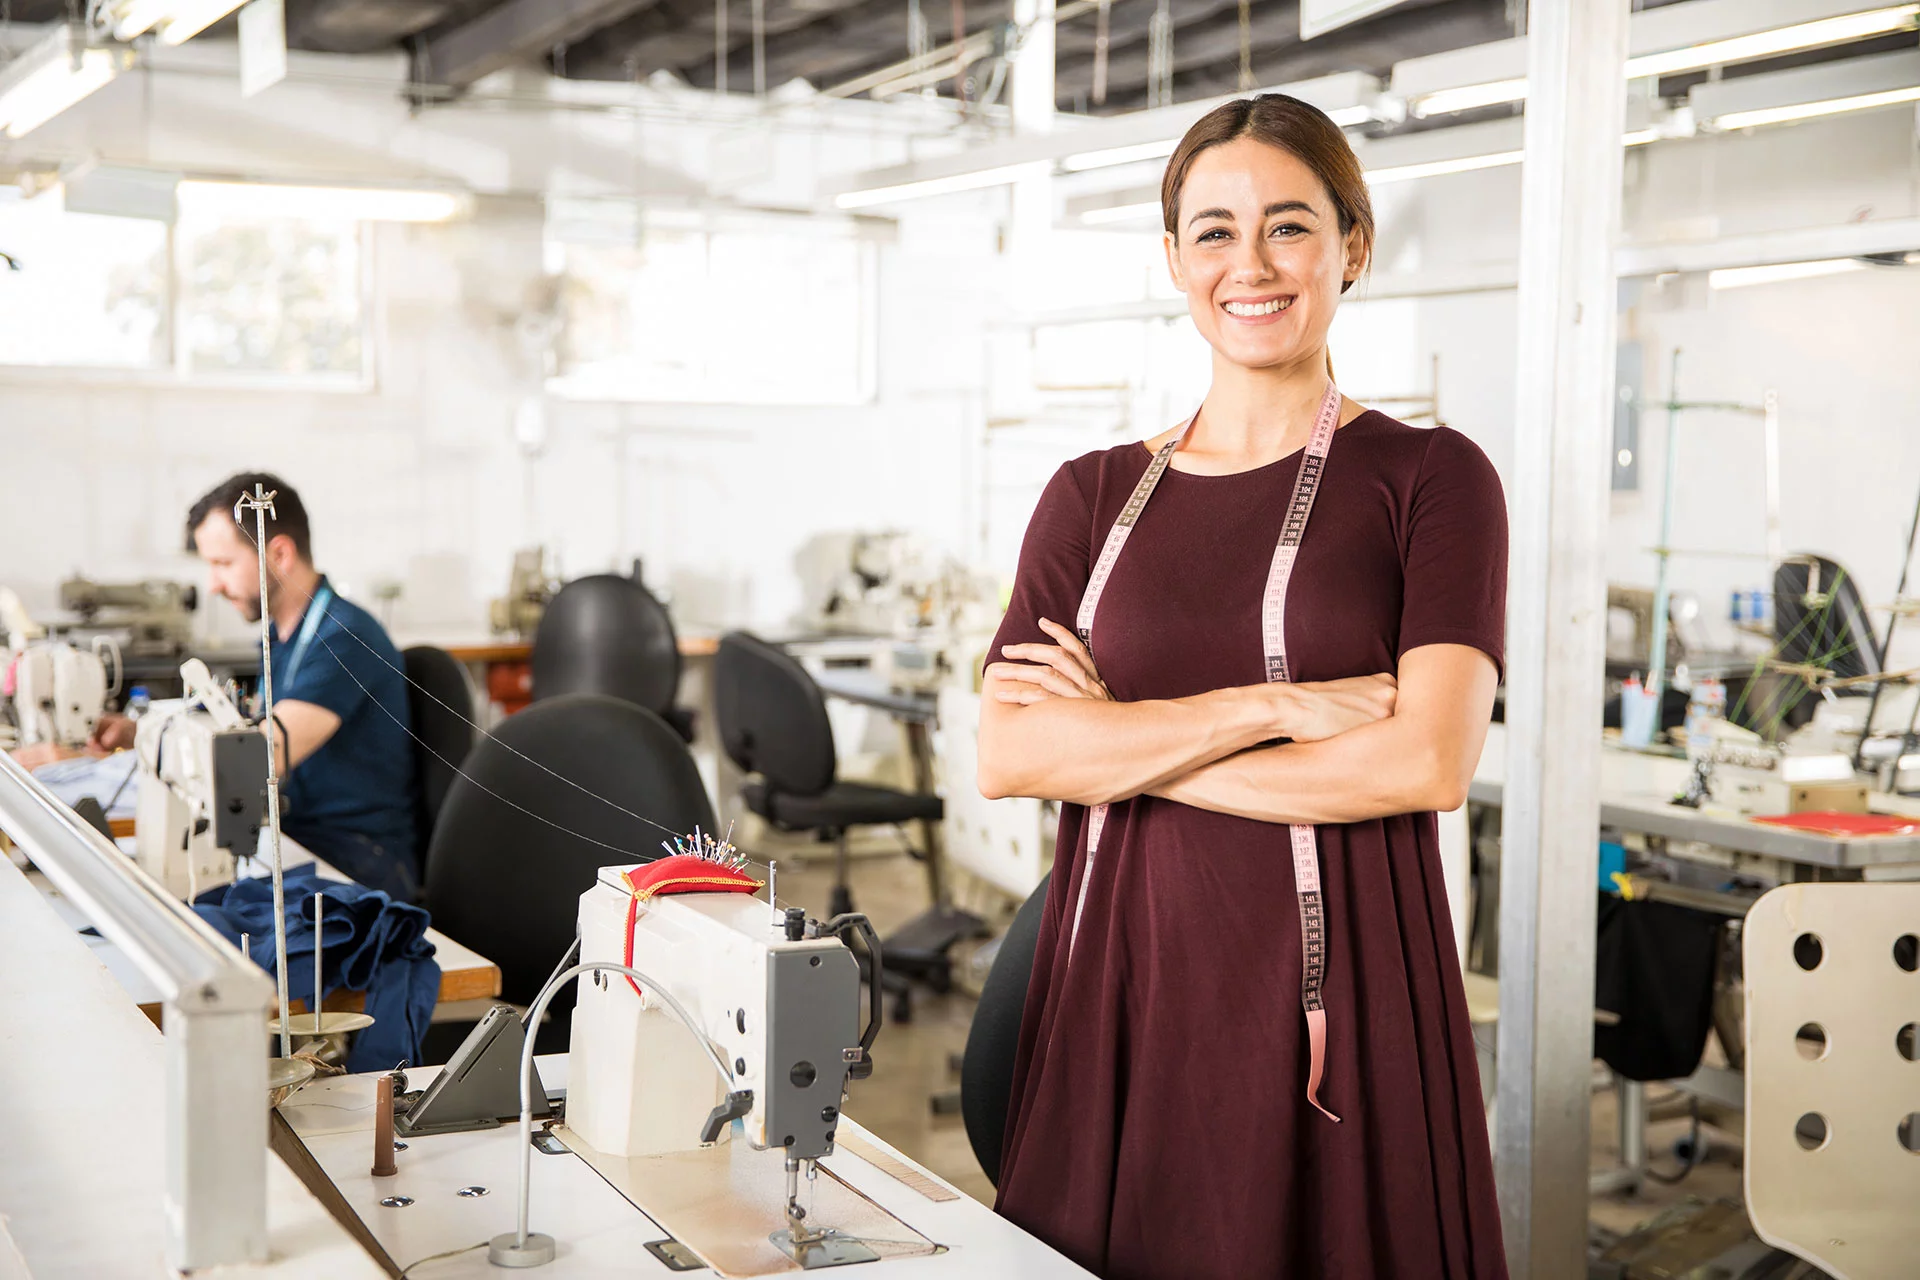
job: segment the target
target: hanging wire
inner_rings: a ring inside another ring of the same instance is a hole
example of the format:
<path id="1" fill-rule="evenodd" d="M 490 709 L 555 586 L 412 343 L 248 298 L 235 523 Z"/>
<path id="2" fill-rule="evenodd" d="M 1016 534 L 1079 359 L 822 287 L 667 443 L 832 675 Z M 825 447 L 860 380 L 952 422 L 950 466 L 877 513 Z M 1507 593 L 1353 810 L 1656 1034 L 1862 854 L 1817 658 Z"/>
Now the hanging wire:
<path id="1" fill-rule="evenodd" d="M 766 91 L 765 38 L 765 0 L 752 0 L 751 12 L 753 77 L 755 96 L 764 98 Z"/>
<path id="2" fill-rule="evenodd" d="M 1250 92 L 1255 87 L 1252 66 L 1251 0 L 1238 0 L 1239 64 L 1238 89 L 1241 93 Z"/>
<path id="3" fill-rule="evenodd" d="M 1149 28 L 1148 73 L 1148 108 L 1172 105 L 1172 60 L 1173 26 L 1170 0 L 1158 0 Z"/>
<path id="4" fill-rule="evenodd" d="M 1097 106 L 1104 105 L 1107 97 L 1110 37 L 1110 18 L 1111 0 L 1098 0 L 1094 45 L 1093 78 L 1091 97 L 1092 103 Z"/>

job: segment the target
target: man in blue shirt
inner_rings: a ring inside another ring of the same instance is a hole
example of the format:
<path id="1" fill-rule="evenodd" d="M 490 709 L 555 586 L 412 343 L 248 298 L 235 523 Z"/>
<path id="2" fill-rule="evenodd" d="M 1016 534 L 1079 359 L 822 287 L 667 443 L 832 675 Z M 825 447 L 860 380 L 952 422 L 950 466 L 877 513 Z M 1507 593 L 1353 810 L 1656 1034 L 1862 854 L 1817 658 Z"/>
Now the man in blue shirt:
<path id="1" fill-rule="evenodd" d="M 407 902 L 417 897 L 420 878 L 415 825 L 414 765 L 406 679 L 400 653 L 372 614 L 339 596 L 313 565 L 309 521 L 293 488 L 269 473 L 243 473 L 221 483 L 195 503 L 187 519 L 187 543 L 209 566 L 211 592 L 228 599 L 249 622 L 258 622 L 262 611 L 252 512 L 244 525 L 235 522 L 234 505 L 257 484 L 276 494 L 267 527 L 268 611 L 273 622 L 271 651 L 276 723 L 273 735 L 283 792 L 282 827 L 286 834 L 353 879 Z M 111 748 L 132 743 L 132 724 L 111 716 L 96 731 L 96 745 Z"/>

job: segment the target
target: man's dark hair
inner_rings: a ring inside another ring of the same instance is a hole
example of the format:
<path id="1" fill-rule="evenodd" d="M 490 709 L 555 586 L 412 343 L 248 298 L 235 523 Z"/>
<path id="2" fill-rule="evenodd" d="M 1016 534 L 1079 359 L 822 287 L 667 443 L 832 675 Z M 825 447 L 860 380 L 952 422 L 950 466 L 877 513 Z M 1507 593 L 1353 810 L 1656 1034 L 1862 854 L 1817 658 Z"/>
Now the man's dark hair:
<path id="1" fill-rule="evenodd" d="M 240 498 L 253 492 L 256 484 L 275 495 L 272 501 L 273 513 L 268 519 L 268 539 L 284 534 L 291 537 L 301 558 L 311 564 L 311 538 L 308 517 L 301 499 L 291 486 L 271 473 L 249 472 L 233 475 L 202 496 L 192 507 L 186 520 L 186 550 L 197 553 L 195 531 L 211 514 L 224 513 L 230 520 Z M 254 541 L 255 519 L 250 510 L 243 519 L 236 521 L 241 537 L 251 546 Z"/>

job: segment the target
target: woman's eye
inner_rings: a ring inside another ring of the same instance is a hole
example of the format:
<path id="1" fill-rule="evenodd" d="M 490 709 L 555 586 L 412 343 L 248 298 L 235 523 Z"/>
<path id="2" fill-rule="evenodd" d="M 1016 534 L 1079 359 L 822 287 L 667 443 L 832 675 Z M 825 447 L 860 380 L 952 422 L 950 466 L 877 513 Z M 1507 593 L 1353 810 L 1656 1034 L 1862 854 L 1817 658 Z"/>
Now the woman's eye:
<path id="1" fill-rule="evenodd" d="M 1197 239 L 1197 243 L 1207 243 L 1226 238 L 1228 233 L 1222 228 L 1215 228 L 1201 234 Z"/>
<path id="2" fill-rule="evenodd" d="M 1306 228 L 1297 223 L 1289 223 L 1276 226 L 1271 234 L 1284 238 L 1289 238 L 1306 233 Z"/>

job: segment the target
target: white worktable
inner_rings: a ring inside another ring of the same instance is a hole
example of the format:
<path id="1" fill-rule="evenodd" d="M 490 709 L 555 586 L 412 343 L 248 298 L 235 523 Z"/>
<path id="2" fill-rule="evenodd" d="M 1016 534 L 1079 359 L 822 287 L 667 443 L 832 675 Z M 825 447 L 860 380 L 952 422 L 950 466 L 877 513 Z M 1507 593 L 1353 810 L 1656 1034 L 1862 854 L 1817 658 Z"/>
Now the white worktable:
<path id="1" fill-rule="evenodd" d="M 517 1125 L 482 1132 L 410 1137 L 393 1177 L 375 1179 L 369 1174 L 375 1075 L 317 1080 L 296 1092 L 281 1113 L 388 1255 L 415 1280 L 500 1277 L 483 1248 L 415 1267 L 418 1260 L 479 1243 L 516 1226 L 519 1140 Z M 977 1277 L 981 1280 L 1087 1280 L 1091 1274 L 897 1152 L 846 1117 L 840 1132 L 875 1149 L 954 1197 L 936 1201 L 886 1170 L 852 1153 L 844 1145 L 822 1164 L 849 1187 L 946 1249 L 934 1255 L 886 1259 L 833 1270 L 847 1280 L 944 1280 L 948 1277 Z M 531 1159 L 530 1229 L 556 1238 L 557 1260 L 531 1274 L 560 1278 L 666 1276 L 673 1272 L 643 1247 L 670 1234 L 635 1207 L 579 1156 L 535 1153 Z M 566 1086 L 566 1055 L 538 1058 L 542 1083 L 550 1089 Z M 742 1149 L 735 1159 L 779 1161 L 779 1154 Z M 438 1070 L 408 1071 L 410 1087 L 423 1087 Z M 410 1197 L 410 1205 L 389 1208 L 378 1203 L 388 1197 Z M 459 1188 L 486 1187 L 480 1197 L 458 1196 Z"/>
<path id="2" fill-rule="evenodd" d="M 93 953 L 9 859 L 0 857 L 0 1215 L 33 1280 L 157 1280 L 170 1274 L 164 1265 L 165 1053 L 162 1037 Z M 375 1280 L 384 1274 L 277 1157 L 264 1156 L 272 1262 L 206 1274 L 288 1280 Z M 7 1271 L 5 1242 L 0 1239 L 0 1275 Z M 263 1099 L 235 1099 L 235 1105 L 265 1105 Z"/>
<path id="3" fill-rule="evenodd" d="M 1841 837 L 1791 829 L 1760 822 L 1711 802 L 1696 810 L 1671 803 L 1672 797 L 1685 789 L 1691 769 L 1685 760 L 1608 745 L 1600 753 L 1601 826 L 1621 831 L 1655 835 L 1814 867 L 1861 868 L 1920 863 L 1920 835 Z M 1494 724 L 1468 794 L 1472 801 L 1497 808 L 1502 802 L 1505 781 L 1506 733 L 1504 724 Z M 1920 819 L 1920 800 L 1875 793 L 1871 798 L 1874 811 Z"/>

